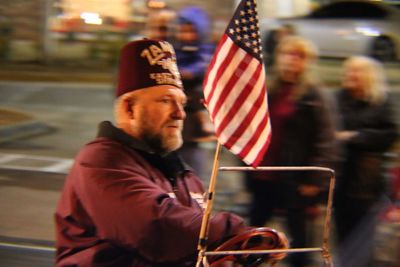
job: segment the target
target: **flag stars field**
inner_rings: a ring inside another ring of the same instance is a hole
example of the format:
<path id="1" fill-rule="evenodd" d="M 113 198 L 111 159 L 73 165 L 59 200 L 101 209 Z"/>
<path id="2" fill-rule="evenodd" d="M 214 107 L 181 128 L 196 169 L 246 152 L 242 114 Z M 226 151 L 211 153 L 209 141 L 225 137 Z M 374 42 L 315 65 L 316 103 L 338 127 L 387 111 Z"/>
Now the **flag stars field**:
<path id="1" fill-rule="evenodd" d="M 238 15 L 236 14 L 233 20 L 234 23 L 231 25 L 235 25 L 235 27 L 230 27 L 228 31 L 230 35 L 238 41 L 241 41 L 247 48 L 251 49 L 253 54 L 258 54 L 257 58 L 262 58 L 260 34 L 258 24 L 258 17 L 257 13 L 255 9 L 256 5 L 254 1 L 246 1 L 246 5 L 242 7 L 245 9 L 238 12 Z"/>

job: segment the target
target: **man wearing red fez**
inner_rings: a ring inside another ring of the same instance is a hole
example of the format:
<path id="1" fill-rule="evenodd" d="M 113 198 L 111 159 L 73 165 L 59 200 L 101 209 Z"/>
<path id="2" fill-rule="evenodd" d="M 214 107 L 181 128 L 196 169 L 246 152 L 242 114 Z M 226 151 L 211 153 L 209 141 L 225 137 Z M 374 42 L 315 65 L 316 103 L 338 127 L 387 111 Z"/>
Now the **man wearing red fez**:
<path id="1" fill-rule="evenodd" d="M 186 100 L 176 62 L 174 50 L 169 43 L 151 40 L 142 40 L 129 43 L 122 49 L 120 61 L 119 82 L 116 92 L 115 117 L 115 126 L 110 122 L 102 122 L 96 139 L 84 146 L 77 156 L 74 164 L 67 178 L 55 213 L 56 231 L 56 266 L 114 266 L 118 267 L 133 266 L 137 267 L 168 266 L 194 266 L 197 258 L 197 246 L 204 208 L 203 187 L 199 179 L 175 152 L 182 144 L 181 130 L 185 116 L 184 107 Z M 234 214 L 223 212 L 216 214 L 211 218 L 207 243 L 213 248 L 228 239 L 249 230 L 243 224 L 243 220 Z M 287 241 L 282 233 L 277 232 L 279 247 L 287 247 Z M 280 260 L 284 255 L 283 253 L 270 254 L 269 260 Z"/>

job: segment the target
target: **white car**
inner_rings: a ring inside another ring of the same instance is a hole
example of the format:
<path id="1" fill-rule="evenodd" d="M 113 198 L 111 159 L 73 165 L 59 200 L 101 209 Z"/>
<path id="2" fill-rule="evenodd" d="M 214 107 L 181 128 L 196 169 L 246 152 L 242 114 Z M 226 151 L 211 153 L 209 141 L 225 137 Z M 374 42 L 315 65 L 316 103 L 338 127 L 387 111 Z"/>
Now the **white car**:
<path id="1" fill-rule="evenodd" d="M 394 61 L 399 59 L 400 55 L 400 9 L 390 5 L 374 1 L 337 1 L 324 5 L 316 9 L 308 15 L 302 17 L 286 18 L 277 20 L 278 25 L 288 24 L 293 26 L 297 34 L 305 37 L 314 42 L 317 46 L 322 57 L 346 57 L 352 55 L 358 54 L 371 56 L 382 61 Z M 261 30 L 264 35 L 268 36 L 272 31 L 274 24 L 270 25 L 266 23 L 261 25 Z"/>

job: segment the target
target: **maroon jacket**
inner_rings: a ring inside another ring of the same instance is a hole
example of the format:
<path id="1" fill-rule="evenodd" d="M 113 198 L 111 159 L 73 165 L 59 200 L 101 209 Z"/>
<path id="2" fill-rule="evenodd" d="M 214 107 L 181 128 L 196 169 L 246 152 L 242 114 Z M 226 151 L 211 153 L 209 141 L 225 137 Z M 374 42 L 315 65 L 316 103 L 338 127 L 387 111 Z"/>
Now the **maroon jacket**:
<path id="1" fill-rule="evenodd" d="M 68 176 L 55 214 L 56 228 L 57 266 L 136 266 L 193 266 L 197 255 L 197 246 L 203 211 L 203 188 L 198 178 L 172 153 L 163 157 L 152 153 L 139 142 L 113 126 L 108 122 L 103 122 L 100 126 L 99 136 L 80 151 Z M 230 213 L 218 213 L 210 219 L 210 230 L 208 236 L 208 245 L 216 245 L 245 229 L 242 219 Z"/>

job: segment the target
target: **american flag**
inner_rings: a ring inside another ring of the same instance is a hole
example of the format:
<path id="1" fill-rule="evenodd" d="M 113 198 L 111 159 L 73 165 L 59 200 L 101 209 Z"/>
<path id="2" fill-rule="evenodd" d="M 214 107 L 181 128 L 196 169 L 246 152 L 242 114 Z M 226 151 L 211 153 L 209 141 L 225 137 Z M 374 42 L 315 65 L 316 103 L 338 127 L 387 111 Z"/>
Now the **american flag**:
<path id="1" fill-rule="evenodd" d="M 271 136 L 271 130 L 268 111 L 267 96 L 265 82 L 265 72 L 262 57 L 261 41 L 255 0 L 242 0 L 236 10 L 234 15 L 220 41 L 208 69 L 204 82 L 204 91 L 205 103 L 214 124 L 218 141 L 233 153 L 237 155 L 246 163 L 255 167 L 260 163 L 268 147 Z"/>

